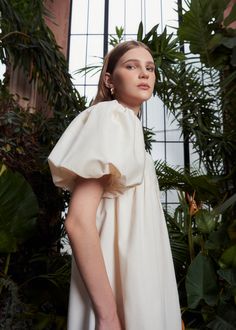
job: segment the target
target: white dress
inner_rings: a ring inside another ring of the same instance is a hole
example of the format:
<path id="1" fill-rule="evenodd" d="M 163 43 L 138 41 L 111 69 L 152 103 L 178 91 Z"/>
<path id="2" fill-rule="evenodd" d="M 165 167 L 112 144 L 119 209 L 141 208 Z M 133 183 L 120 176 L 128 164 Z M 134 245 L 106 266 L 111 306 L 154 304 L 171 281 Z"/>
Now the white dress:
<path id="1" fill-rule="evenodd" d="M 97 178 L 107 174 L 112 174 L 112 181 L 101 201 L 97 213 L 97 226 L 100 236 L 102 250 L 110 283 L 116 299 L 119 316 L 125 326 L 125 330 L 181 330 L 181 322 L 180 309 L 175 276 L 167 229 L 160 200 L 160 194 L 152 157 L 145 151 L 142 126 L 140 121 L 132 110 L 124 107 L 115 100 L 100 103 L 85 110 L 74 119 L 62 136 L 49 156 L 49 162 L 54 182 L 58 186 L 72 190 L 74 181 L 77 175 L 86 178 Z M 68 330 L 95 330 L 94 312 L 77 268 L 73 259 L 68 319 Z"/>

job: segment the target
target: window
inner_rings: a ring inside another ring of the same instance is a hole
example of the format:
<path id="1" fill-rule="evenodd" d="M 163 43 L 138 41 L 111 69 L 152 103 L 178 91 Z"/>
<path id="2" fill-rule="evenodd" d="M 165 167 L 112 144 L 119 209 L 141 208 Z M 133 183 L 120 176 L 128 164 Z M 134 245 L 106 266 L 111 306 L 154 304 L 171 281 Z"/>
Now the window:
<path id="1" fill-rule="evenodd" d="M 88 103 L 94 97 L 96 93 L 99 74 L 83 76 L 74 73 L 79 69 L 87 65 L 102 62 L 104 47 L 107 40 L 104 40 L 104 22 L 108 22 L 108 35 L 114 35 L 116 26 L 124 28 L 124 40 L 136 39 L 139 24 L 141 20 L 144 25 L 144 32 L 148 32 L 153 26 L 159 23 L 158 31 L 160 34 L 166 25 L 168 33 L 176 32 L 174 27 L 177 27 L 178 23 L 177 5 L 176 0 L 124 0 L 118 1 L 114 0 L 72 0 L 72 9 L 69 66 L 75 84 L 80 94 L 87 97 Z M 154 160 L 161 159 L 174 166 L 184 166 L 184 154 L 183 139 L 180 135 L 181 132 L 176 122 L 164 106 L 160 99 L 153 97 L 143 105 L 143 114 L 142 118 L 144 126 L 151 128 L 155 131 L 155 138 L 156 142 L 153 145 L 152 155 Z M 177 194 L 169 192 L 162 195 L 162 202 L 166 204 L 173 204 L 178 202 Z M 105 16 L 105 2 L 107 2 L 109 10 Z"/>

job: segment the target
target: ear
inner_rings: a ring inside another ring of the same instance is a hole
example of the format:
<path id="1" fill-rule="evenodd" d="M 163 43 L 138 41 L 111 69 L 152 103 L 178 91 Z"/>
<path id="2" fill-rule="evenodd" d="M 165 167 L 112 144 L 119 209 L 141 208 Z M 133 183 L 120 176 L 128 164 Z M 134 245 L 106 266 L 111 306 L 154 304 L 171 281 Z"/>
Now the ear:
<path id="1" fill-rule="evenodd" d="M 106 72 L 104 76 L 104 83 L 106 87 L 110 89 L 110 88 L 114 88 L 112 81 L 112 78 L 110 73 Z"/>

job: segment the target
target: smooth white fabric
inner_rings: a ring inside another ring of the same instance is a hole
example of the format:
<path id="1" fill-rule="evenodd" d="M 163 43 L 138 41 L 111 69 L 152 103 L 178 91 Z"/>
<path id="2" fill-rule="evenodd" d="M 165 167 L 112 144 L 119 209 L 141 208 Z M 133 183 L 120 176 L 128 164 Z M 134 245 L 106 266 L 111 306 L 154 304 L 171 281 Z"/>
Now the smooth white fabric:
<path id="1" fill-rule="evenodd" d="M 152 158 L 145 150 L 141 123 L 133 111 L 120 105 L 117 101 L 109 101 L 100 103 L 86 110 L 76 117 L 67 129 L 49 156 L 49 162 L 55 184 L 68 189 L 73 189 L 73 182 L 77 175 L 87 178 L 97 178 L 110 173 L 114 179 L 102 198 L 97 213 L 97 225 L 109 280 L 117 302 L 119 316 L 125 326 L 125 330 L 181 330 L 181 319 L 177 288 L 168 234 L 160 200 L 159 189 Z M 73 259 L 68 320 L 68 330 L 94 330 L 96 325 L 92 307 L 78 270 Z"/>

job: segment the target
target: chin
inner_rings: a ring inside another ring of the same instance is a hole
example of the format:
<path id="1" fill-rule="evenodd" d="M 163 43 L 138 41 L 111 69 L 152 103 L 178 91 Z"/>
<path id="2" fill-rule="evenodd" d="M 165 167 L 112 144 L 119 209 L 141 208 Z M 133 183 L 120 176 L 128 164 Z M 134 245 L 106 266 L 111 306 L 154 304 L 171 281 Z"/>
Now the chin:
<path id="1" fill-rule="evenodd" d="M 146 96 L 148 97 L 143 97 L 141 101 L 141 103 L 142 103 L 150 99 L 152 97 L 150 96 Z"/>

